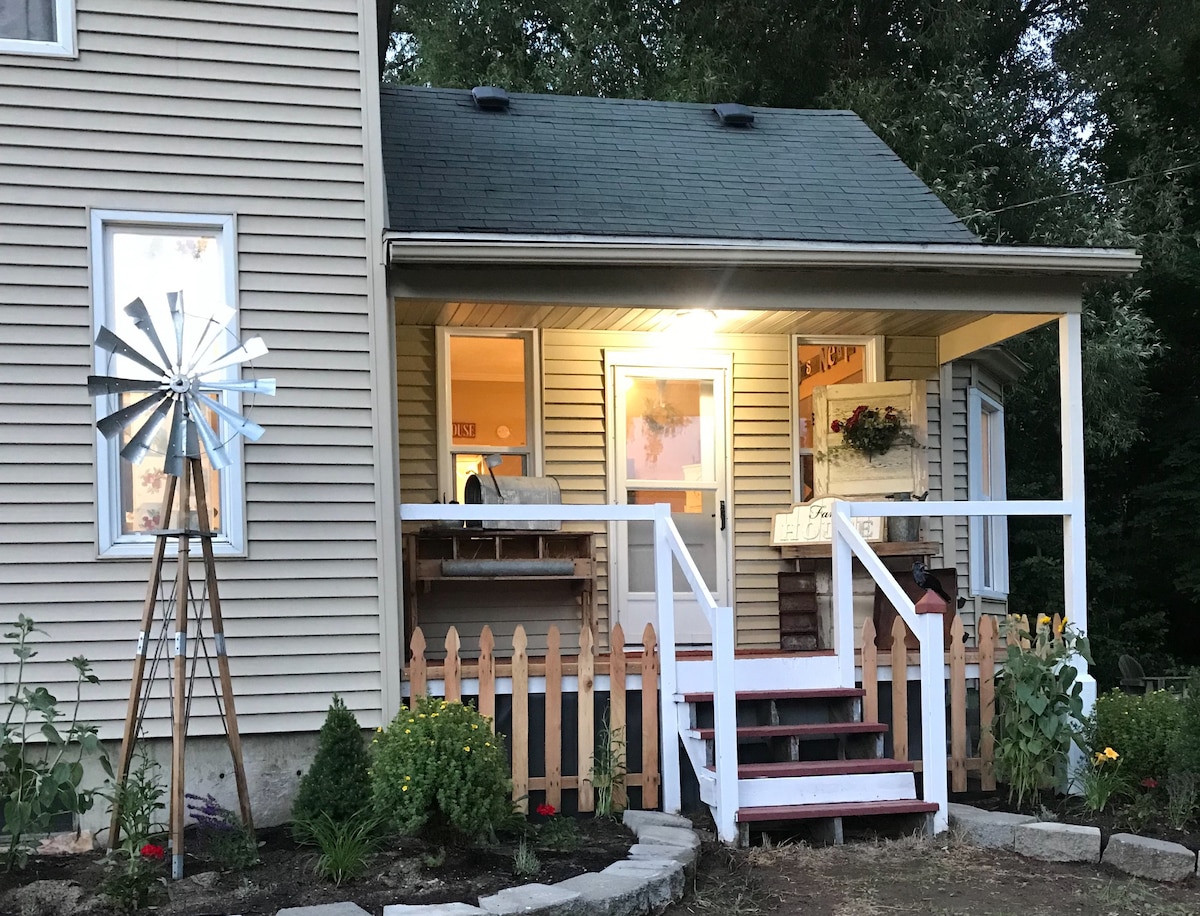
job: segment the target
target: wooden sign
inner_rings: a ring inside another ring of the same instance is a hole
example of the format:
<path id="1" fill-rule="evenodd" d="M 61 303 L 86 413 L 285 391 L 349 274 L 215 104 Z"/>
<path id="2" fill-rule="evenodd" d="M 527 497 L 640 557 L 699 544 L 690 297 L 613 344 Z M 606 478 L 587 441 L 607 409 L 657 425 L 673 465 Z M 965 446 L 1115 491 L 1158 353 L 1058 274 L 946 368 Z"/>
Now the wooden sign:
<path id="1" fill-rule="evenodd" d="M 796 505 L 788 512 L 775 515 L 772 527 L 772 546 L 785 546 L 805 544 L 831 543 L 833 538 L 832 531 L 832 504 L 836 501 L 831 498 L 824 498 Z M 883 517 L 861 517 L 852 519 L 852 524 L 866 541 L 883 541 Z"/>

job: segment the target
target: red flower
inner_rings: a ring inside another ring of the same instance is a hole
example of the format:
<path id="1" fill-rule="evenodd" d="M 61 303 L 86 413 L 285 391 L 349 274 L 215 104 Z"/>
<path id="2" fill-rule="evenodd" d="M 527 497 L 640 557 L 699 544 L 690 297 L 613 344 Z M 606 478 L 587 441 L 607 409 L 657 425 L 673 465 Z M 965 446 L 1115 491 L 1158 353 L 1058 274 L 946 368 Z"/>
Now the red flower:
<path id="1" fill-rule="evenodd" d="M 840 420 L 834 420 L 831 424 L 831 431 L 837 433 L 841 432 L 843 428 L 843 422 Z"/>
<path id="2" fill-rule="evenodd" d="M 1148 789 L 1154 789 L 1158 787 L 1157 781 L 1152 777 L 1147 777 L 1142 780 L 1140 784 L 1144 787 Z"/>
<path id="3" fill-rule="evenodd" d="M 536 813 L 541 816 L 550 817 L 556 815 L 556 809 L 552 805 L 543 803 L 538 805 L 536 809 Z"/>
<path id="4" fill-rule="evenodd" d="M 164 859 L 165 851 L 163 847 L 153 844 L 148 843 L 141 848 L 140 853 L 143 857 L 159 860 Z"/>

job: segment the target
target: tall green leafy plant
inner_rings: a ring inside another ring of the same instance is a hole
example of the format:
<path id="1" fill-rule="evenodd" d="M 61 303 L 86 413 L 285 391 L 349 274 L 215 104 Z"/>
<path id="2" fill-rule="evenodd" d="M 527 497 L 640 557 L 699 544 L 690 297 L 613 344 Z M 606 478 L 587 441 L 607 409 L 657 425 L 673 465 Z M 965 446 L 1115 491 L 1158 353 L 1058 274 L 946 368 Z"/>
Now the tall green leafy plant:
<path id="1" fill-rule="evenodd" d="M 6 870 L 24 865 L 30 850 L 28 836 L 49 831 L 55 818 L 64 815 L 78 816 L 92 808 L 95 789 L 82 788 L 84 755 L 96 755 L 107 774 L 112 775 L 111 767 L 97 736 L 97 728 L 78 719 L 83 683 L 99 684 L 86 658 L 79 656 L 70 660 L 77 673 L 74 702 L 68 721 L 58 709 L 58 699 L 44 687 L 29 687 L 25 682 L 27 662 L 38 654 L 29 644 L 32 633 L 45 633 L 36 627 L 33 620 L 21 614 L 13 630 L 4 634 L 6 639 L 15 641 L 11 649 L 17 660 L 16 680 L 0 733 L 0 795 L 8 844 L 3 853 Z"/>
<path id="2" fill-rule="evenodd" d="M 1083 711 L 1082 688 L 1069 661 L 1075 653 L 1091 663 L 1088 641 L 1063 623 L 1056 634 L 1052 631 L 1050 618 L 1042 615 L 1032 636 L 1020 623 L 1023 645 L 1009 645 L 1004 665 L 996 680 L 996 713 L 992 726 L 995 742 L 995 768 L 998 779 L 1007 784 L 1010 799 L 1021 808 L 1042 790 L 1064 782 L 1070 747 Z"/>

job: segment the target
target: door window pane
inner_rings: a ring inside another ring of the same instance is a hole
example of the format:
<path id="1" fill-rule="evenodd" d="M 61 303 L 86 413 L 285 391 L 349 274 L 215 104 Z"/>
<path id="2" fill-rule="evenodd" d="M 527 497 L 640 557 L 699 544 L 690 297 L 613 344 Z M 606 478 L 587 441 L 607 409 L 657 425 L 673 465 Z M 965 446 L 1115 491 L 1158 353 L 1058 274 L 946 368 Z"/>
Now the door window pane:
<path id="1" fill-rule="evenodd" d="M 709 380 L 628 377 L 625 395 L 625 424 L 626 478 L 632 480 L 689 481 L 713 480 L 715 472 L 715 431 L 712 417 L 713 381 Z"/>
<path id="2" fill-rule="evenodd" d="M 717 579 L 717 539 L 716 496 L 712 490 L 628 490 L 626 502 L 630 505 L 649 505 L 666 502 L 671 505 L 672 517 L 708 588 L 713 592 Z M 630 522 L 628 538 L 629 588 L 631 592 L 654 592 L 653 522 Z M 674 571 L 674 591 L 679 592 L 692 592 L 677 563 L 673 563 Z"/>

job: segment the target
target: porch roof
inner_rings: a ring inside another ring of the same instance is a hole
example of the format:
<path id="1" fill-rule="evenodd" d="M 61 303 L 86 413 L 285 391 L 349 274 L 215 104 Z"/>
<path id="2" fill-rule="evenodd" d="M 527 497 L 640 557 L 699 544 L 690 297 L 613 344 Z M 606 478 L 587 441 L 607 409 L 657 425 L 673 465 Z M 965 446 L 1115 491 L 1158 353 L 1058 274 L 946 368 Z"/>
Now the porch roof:
<path id="1" fill-rule="evenodd" d="M 507 111 L 479 111 L 468 90 L 384 86 L 381 96 L 383 158 L 387 179 L 391 230 L 405 232 L 529 234 L 907 244 L 976 244 L 979 240 L 853 112 L 755 108 L 752 127 L 726 126 L 711 105 L 512 93 Z"/>

